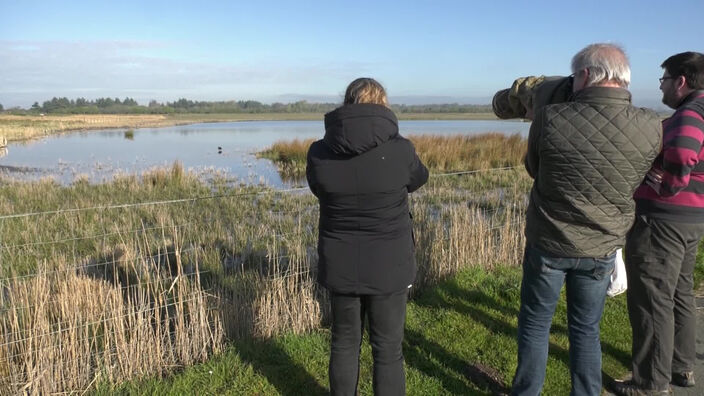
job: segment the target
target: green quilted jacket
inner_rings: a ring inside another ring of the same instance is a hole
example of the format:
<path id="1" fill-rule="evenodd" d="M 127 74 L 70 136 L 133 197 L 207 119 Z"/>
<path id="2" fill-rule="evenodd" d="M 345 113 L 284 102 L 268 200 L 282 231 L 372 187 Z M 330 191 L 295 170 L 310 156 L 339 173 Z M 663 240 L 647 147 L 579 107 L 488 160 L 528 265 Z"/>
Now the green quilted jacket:
<path id="1" fill-rule="evenodd" d="M 559 257 L 605 257 L 624 245 L 625 235 L 634 221 L 635 205 L 632 197 L 660 150 L 662 136 L 661 121 L 653 111 L 632 106 L 630 93 L 625 88 L 589 87 L 575 93 L 569 102 L 545 105 L 537 109 L 530 131 L 525 165 L 528 172 L 534 179 L 527 213 L 525 234 L 528 244 Z"/>

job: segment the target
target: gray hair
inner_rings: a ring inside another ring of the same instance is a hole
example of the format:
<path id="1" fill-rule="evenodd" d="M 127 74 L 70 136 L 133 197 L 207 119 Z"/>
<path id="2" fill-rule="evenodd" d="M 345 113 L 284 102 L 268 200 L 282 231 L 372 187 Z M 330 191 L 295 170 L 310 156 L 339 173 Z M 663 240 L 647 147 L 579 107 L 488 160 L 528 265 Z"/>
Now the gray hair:
<path id="1" fill-rule="evenodd" d="M 628 59 L 623 49 L 619 45 L 604 43 L 596 43 L 587 46 L 579 52 L 572 58 L 571 67 L 573 73 L 577 73 L 584 69 L 589 69 L 589 75 L 585 84 L 586 86 L 599 85 L 606 82 L 613 82 L 624 88 L 629 87 L 631 73 Z"/>

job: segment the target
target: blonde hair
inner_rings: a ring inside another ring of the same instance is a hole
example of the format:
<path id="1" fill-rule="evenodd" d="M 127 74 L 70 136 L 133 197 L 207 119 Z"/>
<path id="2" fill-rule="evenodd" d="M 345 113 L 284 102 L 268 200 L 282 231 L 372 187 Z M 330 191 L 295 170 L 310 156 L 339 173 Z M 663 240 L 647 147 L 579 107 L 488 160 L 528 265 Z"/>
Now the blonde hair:
<path id="1" fill-rule="evenodd" d="M 381 84 L 372 78 L 358 78 L 349 84 L 346 90 L 344 101 L 344 105 L 351 104 L 359 104 L 364 103 L 384 105 L 384 106 L 389 107 L 385 90 Z"/>

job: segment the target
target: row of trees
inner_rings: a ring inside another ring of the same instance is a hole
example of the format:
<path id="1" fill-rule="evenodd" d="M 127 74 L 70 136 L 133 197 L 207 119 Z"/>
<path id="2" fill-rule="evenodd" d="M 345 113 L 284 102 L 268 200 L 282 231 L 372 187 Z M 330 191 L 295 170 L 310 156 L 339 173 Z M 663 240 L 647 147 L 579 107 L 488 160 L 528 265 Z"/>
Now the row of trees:
<path id="1" fill-rule="evenodd" d="M 127 97 L 123 100 L 116 98 L 100 98 L 93 100 L 88 100 L 84 98 L 72 99 L 70 100 L 65 97 L 57 98 L 55 97 L 48 101 L 44 101 L 41 106 L 37 101 L 31 106 L 30 111 L 34 113 L 80 114 L 110 113 L 131 113 L 135 112 L 140 113 L 140 105 L 134 99 Z"/>
<path id="2" fill-rule="evenodd" d="M 138 104 L 134 99 L 127 97 L 122 100 L 118 98 L 100 98 L 93 100 L 88 100 L 84 98 L 70 99 L 63 97 L 59 98 L 55 97 L 40 104 L 36 101 L 29 110 L 17 109 L 12 109 L 13 112 L 22 113 L 67 114 L 159 114 L 182 113 L 325 113 L 334 109 L 340 104 L 332 103 L 310 103 L 306 101 L 299 101 L 291 103 L 281 103 L 265 104 L 254 100 L 238 101 L 194 101 L 183 98 L 173 102 L 160 103 L 155 100 L 150 101 L 146 106 Z M 491 105 L 432 104 L 434 105 L 392 105 L 393 110 L 400 113 L 470 113 L 491 112 Z M 0 112 L 4 108 L 0 104 Z"/>

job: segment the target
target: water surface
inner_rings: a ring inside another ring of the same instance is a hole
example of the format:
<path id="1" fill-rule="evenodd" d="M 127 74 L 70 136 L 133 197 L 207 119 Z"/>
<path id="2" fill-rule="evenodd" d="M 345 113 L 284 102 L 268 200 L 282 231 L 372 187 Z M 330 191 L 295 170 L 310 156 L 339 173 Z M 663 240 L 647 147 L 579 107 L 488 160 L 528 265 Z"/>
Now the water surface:
<path id="1" fill-rule="evenodd" d="M 283 182 L 271 161 L 256 158 L 255 153 L 280 140 L 320 138 L 324 135 L 323 121 L 248 121 L 250 122 L 207 123 L 158 128 L 144 128 L 131 131 L 117 129 L 66 133 L 28 142 L 10 143 L 5 155 L 0 158 L 0 176 L 22 180 L 34 180 L 44 177 L 49 177 L 64 185 L 70 184 L 78 177 L 88 178 L 91 182 L 98 183 L 109 181 L 117 174 L 138 174 L 155 167 L 169 166 L 179 160 L 187 170 L 196 172 L 206 178 L 219 174 L 247 184 L 266 184 L 278 187 L 290 186 L 291 183 Z M 514 121 L 470 120 L 417 121 L 399 121 L 400 133 L 405 136 L 419 134 L 452 135 L 456 134 L 471 135 L 488 132 L 497 132 L 527 136 L 530 123 Z"/>

